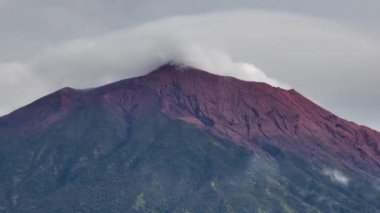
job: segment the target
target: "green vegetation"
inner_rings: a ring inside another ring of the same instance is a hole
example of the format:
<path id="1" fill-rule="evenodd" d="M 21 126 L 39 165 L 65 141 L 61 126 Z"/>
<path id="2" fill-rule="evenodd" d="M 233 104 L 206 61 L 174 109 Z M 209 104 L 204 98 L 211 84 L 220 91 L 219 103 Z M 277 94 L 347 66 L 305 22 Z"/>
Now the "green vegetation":
<path id="1" fill-rule="evenodd" d="M 136 211 L 140 210 L 144 210 L 145 206 L 144 193 L 142 193 L 138 195 L 135 202 L 133 206 L 133 209 L 137 210 Z"/>
<path id="2" fill-rule="evenodd" d="M 211 188 L 215 191 L 217 191 L 216 187 L 216 183 L 213 181 L 211 181 L 210 184 Z"/>
<path id="3" fill-rule="evenodd" d="M 0 157 L 0 211 L 11 212 L 238 212 L 380 212 L 380 195 L 372 185 L 354 174 L 350 174 L 350 184 L 346 187 L 333 183 L 317 169 L 302 159 L 268 145 L 263 145 L 263 149 L 271 155 L 265 160 L 230 142 L 213 136 L 186 123 L 171 119 L 159 113 L 135 120 L 123 121 L 99 107 L 94 106 L 77 112 L 67 119 L 36 135 L 16 141 L 6 140 L 10 144 L 20 144 L 10 151 L 2 151 Z M 7 133 L 3 138 L 16 138 L 11 135 L 16 133 Z M 13 195 L 18 195 L 17 201 L 13 207 Z"/>

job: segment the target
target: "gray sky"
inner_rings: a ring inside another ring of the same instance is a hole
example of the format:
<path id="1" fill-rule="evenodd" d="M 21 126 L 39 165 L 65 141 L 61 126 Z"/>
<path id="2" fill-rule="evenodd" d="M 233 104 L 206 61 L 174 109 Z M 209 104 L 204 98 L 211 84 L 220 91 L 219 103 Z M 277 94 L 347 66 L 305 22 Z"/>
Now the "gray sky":
<path id="1" fill-rule="evenodd" d="M 161 63 L 174 59 L 181 62 L 207 69 L 218 74 L 230 75 L 246 80 L 264 81 L 277 86 L 294 88 L 324 107 L 345 118 L 380 130 L 380 90 L 378 90 L 380 54 L 380 0 L 324 0 L 316 1 L 294 0 L 279 1 L 271 0 L 218 0 L 199 0 L 189 1 L 167 0 L 102 0 L 68 0 L 64 1 L 44 0 L 0 0 L 0 99 L 0 114 L 5 114 L 39 97 L 64 86 L 72 86 L 80 88 L 95 86 L 125 78 L 143 74 Z"/>

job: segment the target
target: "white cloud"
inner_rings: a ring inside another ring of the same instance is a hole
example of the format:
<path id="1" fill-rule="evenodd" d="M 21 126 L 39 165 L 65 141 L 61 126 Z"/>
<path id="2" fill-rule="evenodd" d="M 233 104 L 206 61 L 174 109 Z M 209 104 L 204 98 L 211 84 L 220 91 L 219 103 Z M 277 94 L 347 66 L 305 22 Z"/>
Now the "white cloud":
<path id="1" fill-rule="evenodd" d="M 332 181 L 336 183 L 342 184 L 346 186 L 349 182 L 349 178 L 343 174 L 343 173 L 338 170 L 329 168 L 324 168 L 322 172 L 324 175 L 328 176 L 331 180 Z"/>
<path id="2" fill-rule="evenodd" d="M 290 87 L 285 84 L 271 78 L 270 78 L 262 71 L 254 65 L 252 64 L 238 61 L 234 61 L 229 55 L 223 52 L 213 49 L 206 49 L 205 47 L 198 44 L 194 44 L 181 47 L 179 52 L 175 52 L 171 57 L 167 57 L 168 59 L 181 64 L 195 67 L 220 75 L 229 76 L 233 76 L 245 80 L 250 81 L 265 82 L 273 86 L 277 86 L 285 88 Z"/>
<path id="3" fill-rule="evenodd" d="M 329 83 L 340 81 L 348 76 L 353 76 L 362 62 L 368 66 L 379 63 L 378 57 L 380 49 L 379 41 L 369 36 L 364 36 L 339 24 L 323 19 L 284 13 L 255 10 L 238 10 L 231 12 L 224 12 L 194 16 L 173 17 L 96 37 L 79 39 L 52 46 L 38 53 L 31 60 L 6 63 L 0 64 L 0 73 L 15 80 L 12 84 L 0 82 L 0 95 L 2 102 L 0 107 L 9 109 L 0 113 L 6 113 L 56 89 L 66 86 L 83 88 L 96 86 L 118 80 L 145 74 L 163 63 L 173 60 L 202 68 L 221 75 L 229 75 L 245 80 L 263 81 L 273 85 L 287 87 L 287 85 L 270 77 L 276 77 L 296 87 L 303 89 L 313 95 L 327 90 L 330 95 L 334 93 L 334 86 Z M 369 75 L 365 69 L 361 69 L 363 77 Z M 262 72 L 258 67 L 262 68 L 266 73 Z M 341 83 L 347 85 L 348 80 Z M 22 68 L 22 72 L 16 70 Z M 315 82 L 319 84 L 318 89 Z M 320 87 L 322 81 L 324 86 Z M 370 82 L 367 86 L 371 88 Z M 343 69 L 346 73 L 342 74 Z"/>
<path id="4" fill-rule="evenodd" d="M 147 36 L 143 33 L 137 37 L 133 35 L 134 31 L 126 31 L 120 34 L 110 35 L 92 40 L 80 40 L 64 44 L 58 47 L 48 49 L 40 56 L 30 63 L 30 67 L 35 73 L 39 73 L 48 83 L 48 78 L 53 84 L 70 85 L 78 87 L 87 87 L 118 80 L 122 78 L 133 77 L 137 75 L 142 75 L 163 64 L 171 61 L 207 70 L 216 74 L 234 76 L 246 80 L 266 82 L 276 86 L 284 86 L 284 85 L 270 78 L 252 64 L 240 62 L 236 62 L 227 54 L 221 51 L 207 47 L 207 44 L 202 44 L 190 41 L 181 41 L 180 37 Z"/>

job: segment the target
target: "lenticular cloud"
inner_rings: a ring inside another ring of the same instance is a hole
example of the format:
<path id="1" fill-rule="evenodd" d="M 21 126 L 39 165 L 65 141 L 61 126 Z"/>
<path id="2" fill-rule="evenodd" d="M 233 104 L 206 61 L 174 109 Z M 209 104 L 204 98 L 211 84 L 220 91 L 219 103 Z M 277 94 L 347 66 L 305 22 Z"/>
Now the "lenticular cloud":
<path id="1" fill-rule="evenodd" d="M 54 45 L 37 52 L 35 56 L 26 61 L 16 61 L 0 63 L 0 70 L 1 74 L 7 73 L 7 78 L 14 79 L 11 84 L 0 81 L 0 93 L 4 104 L 0 106 L 1 114 L 4 114 L 52 91 L 67 86 L 78 88 L 94 87 L 122 79 L 143 75 L 165 63 L 173 62 L 206 70 L 215 74 L 231 76 L 248 81 L 265 82 L 274 86 L 289 88 L 286 84 L 274 79 L 267 75 L 255 65 L 255 58 L 263 56 L 261 63 L 268 56 L 271 65 L 279 66 L 278 70 L 287 70 L 286 64 L 297 65 L 301 61 L 311 61 L 321 65 L 319 56 L 325 56 L 330 60 L 334 60 L 325 52 L 340 53 L 333 57 L 348 58 L 334 49 L 339 41 L 355 41 L 352 46 L 357 49 L 356 41 L 361 41 L 360 37 L 346 38 L 347 33 L 339 31 L 337 26 L 316 18 L 291 14 L 254 10 L 237 11 L 193 16 L 173 17 L 118 31 L 95 37 L 78 39 Z M 318 45 L 331 40 L 333 45 L 326 45 L 336 51 L 326 51 L 326 46 Z M 316 53 L 319 57 L 313 57 L 312 53 Z M 311 43 L 316 45 L 308 49 Z M 356 51 L 344 51 L 349 54 Z M 22 76 L 31 76 L 27 80 Z"/>

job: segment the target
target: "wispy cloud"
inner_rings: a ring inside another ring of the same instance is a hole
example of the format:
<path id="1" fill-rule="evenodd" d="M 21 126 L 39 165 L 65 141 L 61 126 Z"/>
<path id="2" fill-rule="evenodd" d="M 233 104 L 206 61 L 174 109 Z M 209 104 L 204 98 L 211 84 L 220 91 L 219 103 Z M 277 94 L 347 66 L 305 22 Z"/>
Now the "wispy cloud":
<path id="1" fill-rule="evenodd" d="M 96 86 L 125 78 L 133 77 L 144 74 L 160 65 L 169 61 L 176 61 L 208 70 L 217 74 L 233 76 L 244 80 L 255 81 L 262 81 L 277 86 L 288 87 L 283 83 L 271 77 L 275 72 L 287 82 L 290 76 L 302 83 L 306 75 L 321 82 L 313 73 L 336 69 L 331 61 L 341 64 L 347 63 L 347 67 L 352 67 L 355 61 L 351 59 L 356 57 L 369 59 L 374 58 L 380 48 L 376 48 L 377 43 L 372 41 L 370 46 L 358 35 L 353 31 L 348 30 L 338 24 L 317 18 L 284 13 L 255 10 L 238 10 L 231 12 L 222 12 L 202 15 L 173 17 L 96 37 L 79 39 L 52 46 L 38 53 L 28 61 L 16 61 L 0 64 L 0 72 L 13 81 L 0 80 L 1 109 L 5 109 L 0 114 L 4 114 L 56 89 L 66 86 L 83 88 Z M 322 66 L 326 61 L 330 61 L 328 69 Z M 304 71 L 306 64 L 309 72 Z"/>
<path id="2" fill-rule="evenodd" d="M 330 178 L 333 182 L 341 184 L 347 186 L 349 183 L 349 178 L 340 171 L 336 169 L 326 168 L 325 167 L 322 171 L 322 173 Z"/>

